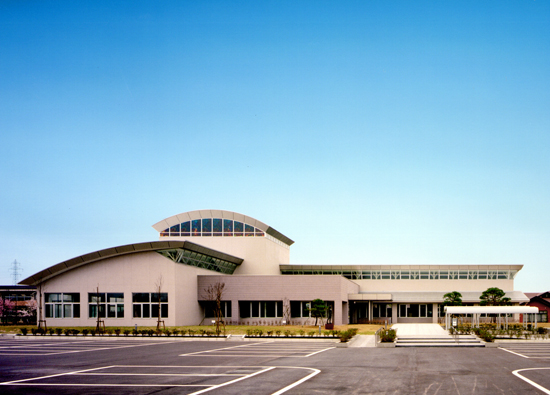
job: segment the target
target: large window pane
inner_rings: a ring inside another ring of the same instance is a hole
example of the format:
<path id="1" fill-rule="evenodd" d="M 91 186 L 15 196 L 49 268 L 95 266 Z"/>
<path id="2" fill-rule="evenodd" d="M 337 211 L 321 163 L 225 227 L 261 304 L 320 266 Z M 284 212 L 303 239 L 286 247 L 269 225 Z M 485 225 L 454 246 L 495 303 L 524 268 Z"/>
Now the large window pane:
<path id="1" fill-rule="evenodd" d="M 146 303 L 150 302 L 150 294 L 148 293 L 133 293 L 133 298 L 132 298 L 134 303 Z"/>
<path id="2" fill-rule="evenodd" d="M 212 219 L 208 219 L 210 218 L 206 219 L 202 219 L 202 236 L 211 236 L 212 234 Z"/>
<path id="3" fill-rule="evenodd" d="M 140 304 L 134 304 L 133 307 L 133 317 L 136 318 L 140 318 L 142 317 L 141 310 L 142 305 Z"/>

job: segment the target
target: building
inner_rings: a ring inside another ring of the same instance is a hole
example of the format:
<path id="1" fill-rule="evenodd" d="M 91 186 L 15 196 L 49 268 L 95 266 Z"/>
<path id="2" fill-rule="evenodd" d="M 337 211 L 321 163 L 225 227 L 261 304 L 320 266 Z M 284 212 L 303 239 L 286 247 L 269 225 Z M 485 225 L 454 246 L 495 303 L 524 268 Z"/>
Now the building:
<path id="1" fill-rule="evenodd" d="M 539 311 L 537 315 L 537 322 L 548 323 L 548 318 L 550 310 L 550 290 L 549 292 L 539 293 L 524 293 L 529 298 L 528 302 L 524 303 L 525 305 L 530 306 L 538 307 Z M 531 321 L 535 318 L 529 317 Z"/>
<path id="2" fill-rule="evenodd" d="M 489 287 L 500 287 L 515 305 L 529 300 L 524 294 L 514 290 L 514 279 L 523 265 L 363 265 L 303 266 L 290 264 L 290 247 L 295 242 L 273 228 L 249 216 L 223 210 L 201 210 L 183 213 L 165 219 L 152 226 L 159 232 L 159 241 L 119 246 L 86 254 L 52 266 L 22 281 L 24 285 L 36 286 L 42 318 L 51 326 L 93 326 L 99 317 L 109 326 L 154 326 L 160 315 L 166 326 L 195 325 L 211 321 L 211 303 L 205 291 L 209 286 L 219 283 L 225 284 L 222 307 L 226 321 L 234 323 L 312 323 L 308 308 L 310 301 L 321 298 L 329 305 L 334 324 L 357 323 L 372 321 L 411 322 L 436 322 L 444 316 L 441 306 L 444 294 L 451 291 L 461 291 L 465 304 L 478 305 L 480 294 Z"/>
<path id="3" fill-rule="evenodd" d="M 35 300 L 36 288 L 32 286 L 16 285 L 10 285 L 8 286 L 0 286 L 0 322 L 3 324 L 15 324 L 19 323 L 26 324 L 36 324 L 36 304 Z"/>

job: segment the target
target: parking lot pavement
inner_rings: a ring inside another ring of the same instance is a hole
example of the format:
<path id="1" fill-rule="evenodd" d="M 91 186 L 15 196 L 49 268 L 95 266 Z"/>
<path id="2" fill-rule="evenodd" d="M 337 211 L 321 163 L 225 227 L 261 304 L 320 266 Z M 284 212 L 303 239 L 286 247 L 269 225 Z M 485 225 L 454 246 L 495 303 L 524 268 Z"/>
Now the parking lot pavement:
<path id="1" fill-rule="evenodd" d="M 230 393 L 239 394 L 251 388 L 256 388 L 254 393 L 263 394 L 283 393 L 319 373 L 318 369 L 295 367 L 256 366 L 181 366 L 114 365 L 110 366 L 99 367 L 6 382 L 0 383 L 7 388 L 25 388 L 42 389 L 46 392 L 54 389 L 57 394 L 61 391 L 74 391 L 99 390 L 120 389 L 126 387 L 138 392 L 164 391 L 167 389 L 182 394 L 198 394 L 209 392 L 218 391 L 223 388 L 223 393 Z M 275 386 L 268 384 L 276 382 Z"/>
<path id="2" fill-rule="evenodd" d="M 165 394 L 346 394 L 350 393 L 373 394 L 550 394 L 550 360 L 538 358 L 528 358 L 497 348 L 466 349 L 416 348 L 409 349 L 351 348 L 329 348 L 302 341 L 284 341 L 279 343 L 253 342 L 244 345 L 242 341 L 210 342 L 206 341 L 170 342 L 144 340 L 133 341 L 122 338 L 105 341 L 97 338 L 93 341 L 81 340 L 82 344 L 74 344 L 76 339 L 60 339 L 56 342 L 41 339 L 30 342 L 18 342 L 22 346 L 32 343 L 49 351 L 32 355 L 25 352 L 0 355 L 0 393 L 13 394 L 149 394 L 161 392 Z M 0 338 L 0 349 L 11 350 L 18 345 Z M 240 354 L 233 354 L 237 348 Z"/>

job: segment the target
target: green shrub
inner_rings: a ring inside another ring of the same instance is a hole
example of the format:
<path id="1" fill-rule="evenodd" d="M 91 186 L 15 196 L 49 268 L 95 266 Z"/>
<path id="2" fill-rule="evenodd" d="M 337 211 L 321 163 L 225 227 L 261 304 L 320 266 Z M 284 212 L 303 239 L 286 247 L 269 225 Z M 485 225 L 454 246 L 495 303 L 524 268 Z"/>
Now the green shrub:
<path id="1" fill-rule="evenodd" d="M 309 331 L 308 334 L 309 337 L 314 337 L 316 332 L 317 331 L 312 330 L 314 331 Z"/>
<path id="2" fill-rule="evenodd" d="M 396 338 L 396 330 L 392 329 L 388 329 L 386 330 L 382 330 L 380 333 L 380 341 L 383 342 L 394 342 Z"/>
<path id="3" fill-rule="evenodd" d="M 88 335 L 89 331 L 88 329 L 83 329 L 82 332 L 83 335 L 86 336 Z"/>
<path id="4" fill-rule="evenodd" d="M 128 335 L 132 332 L 131 331 L 127 329 L 126 328 L 123 332 L 125 336 L 130 336 Z"/>
<path id="5" fill-rule="evenodd" d="M 286 337 L 290 337 L 292 334 L 290 330 L 285 330 L 284 332 L 284 336 Z"/>
<path id="6" fill-rule="evenodd" d="M 63 331 L 63 329 L 61 328 L 55 328 L 55 331 L 57 335 L 61 335 Z"/>
<path id="7" fill-rule="evenodd" d="M 20 328 L 21 334 L 24 336 L 26 336 L 28 332 L 28 328 L 27 328 L 23 327 L 25 328 Z"/>
<path id="8" fill-rule="evenodd" d="M 114 331 L 116 336 L 119 336 L 121 332 L 121 329 L 119 328 L 115 328 Z"/>
<path id="9" fill-rule="evenodd" d="M 281 330 L 276 330 L 275 333 L 278 338 L 281 334 Z"/>
<path id="10" fill-rule="evenodd" d="M 188 332 L 189 336 L 194 336 L 195 334 L 195 330 L 191 329 L 188 329 Z"/>
<path id="11" fill-rule="evenodd" d="M 68 328 L 64 329 L 64 334 L 67 336 L 71 334 L 72 334 L 72 330 Z"/>
<path id="12" fill-rule="evenodd" d="M 48 333 L 49 335 L 53 335 L 54 331 L 54 329 L 52 328 L 48 328 Z"/>
<path id="13" fill-rule="evenodd" d="M 305 332 L 304 330 L 299 330 L 298 333 L 299 336 L 304 336 Z"/>

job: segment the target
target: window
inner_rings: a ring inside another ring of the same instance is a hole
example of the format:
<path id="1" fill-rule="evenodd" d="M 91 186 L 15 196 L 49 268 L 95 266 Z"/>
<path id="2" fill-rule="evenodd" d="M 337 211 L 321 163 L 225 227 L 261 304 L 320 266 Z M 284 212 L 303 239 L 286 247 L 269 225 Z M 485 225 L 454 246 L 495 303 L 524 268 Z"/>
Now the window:
<path id="1" fill-rule="evenodd" d="M 239 301 L 240 318 L 275 318 L 283 316 L 283 305 L 282 301 Z"/>
<path id="2" fill-rule="evenodd" d="M 170 227 L 160 232 L 160 237 L 178 236 L 176 237 L 199 236 L 206 237 L 210 236 L 239 237 L 245 236 L 254 237 L 265 237 L 265 233 L 261 230 L 251 225 L 241 222 L 229 219 L 213 218 L 204 218 L 185 222 Z"/>
<path id="3" fill-rule="evenodd" d="M 46 318 L 80 318 L 80 293 L 45 293 L 45 314 Z"/>
<path id="4" fill-rule="evenodd" d="M 399 317 L 404 317 L 411 318 L 420 317 L 425 318 L 433 316 L 433 304 L 399 304 L 398 309 Z"/>
<path id="5" fill-rule="evenodd" d="M 294 318 L 310 317 L 310 302 L 308 301 L 291 301 L 290 303 L 291 313 L 291 317 Z"/>
<path id="6" fill-rule="evenodd" d="M 124 293 L 89 293 L 88 296 L 89 318 L 97 318 L 99 309 L 99 318 L 124 318 Z"/>
<path id="7" fill-rule="evenodd" d="M 373 303 L 373 318 L 377 318 L 392 317 L 392 304 L 390 303 Z"/>
<path id="8" fill-rule="evenodd" d="M 215 301 L 208 301 L 204 302 L 200 302 L 203 306 L 205 313 L 204 312 L 205 317 L 216 317 L 215 311 L 216 303 Z M 227 318 L 231 318 L 232 314 L 231 309 L 232 308 L 231 301 L 221 301 L 221 313 L 222 317 Z"/>
<path id="9" fill-rule="evenodd" d="M 133 311 L 133 318 L 157 318 L 159 315 L 159 302 L 160 304 L 160 314 L 161 318 L 168 318 L 168 293 L 132 293 Z"/>

